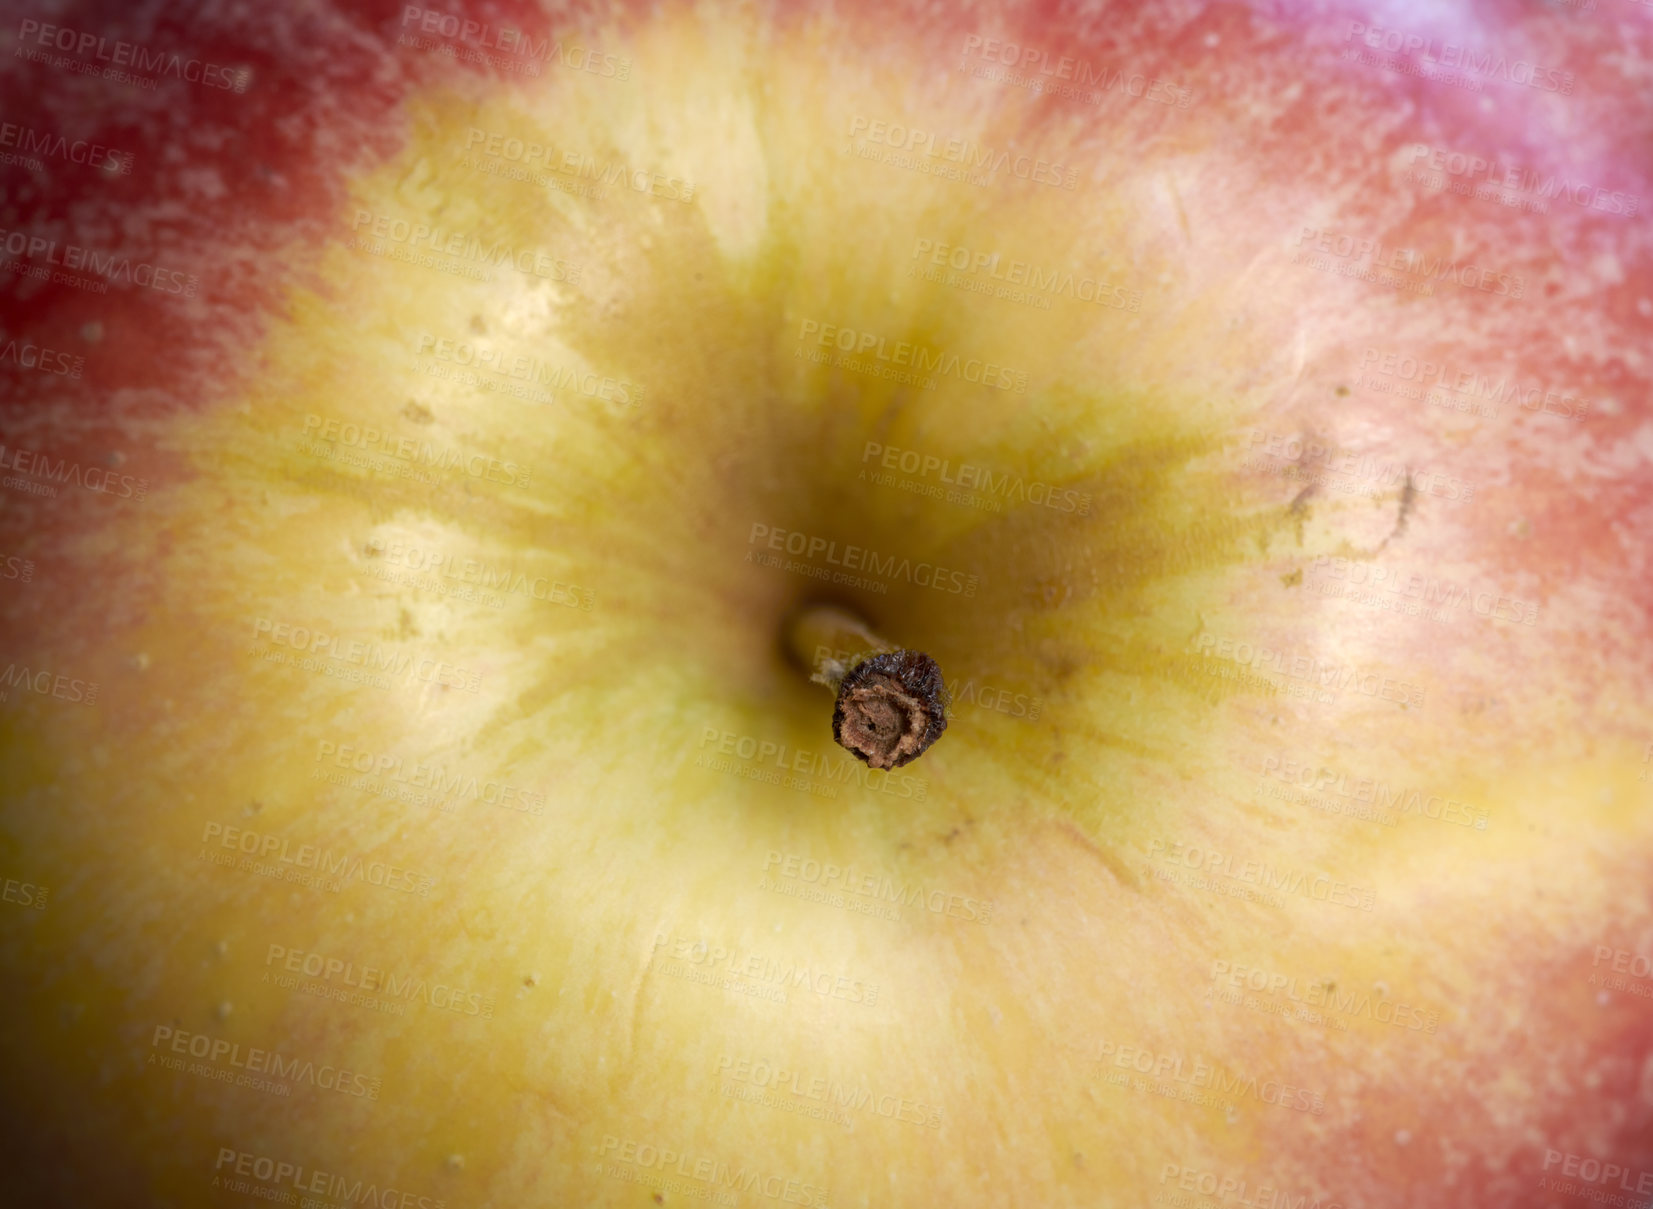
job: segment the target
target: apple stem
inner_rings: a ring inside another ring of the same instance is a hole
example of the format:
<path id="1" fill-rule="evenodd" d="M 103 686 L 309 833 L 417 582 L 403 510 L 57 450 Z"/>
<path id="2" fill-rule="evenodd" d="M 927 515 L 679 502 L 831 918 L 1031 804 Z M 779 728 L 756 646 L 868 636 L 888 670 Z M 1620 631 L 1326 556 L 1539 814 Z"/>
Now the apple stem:
<path id="1" fill-rule="evenodd" d="M 811 680 L 836 691 L 850 669 L 869 655 L 896 651 L 898 647 L 876 635 L 862 618 L 836 605 L 815 605 L 805 607 L 795 614 L 787 628 L 788 648 L 795 660 L 811 673 Z"/>
<path id="2" fill-rule="evenodd" d="M 834 740 L 873 768 L 887 770 L 913 761 L 931 746 L 946 728 L 947 693 L 938 664 L 925 653 L 902 649 L 877 635 L 863 619 L 838 605 L 812 605 L 798 610 L 786 627 L 787 649 L 796 662 L 811 673 L 810 680 L 834 690 L 836 696 L 833 719 Z"/>

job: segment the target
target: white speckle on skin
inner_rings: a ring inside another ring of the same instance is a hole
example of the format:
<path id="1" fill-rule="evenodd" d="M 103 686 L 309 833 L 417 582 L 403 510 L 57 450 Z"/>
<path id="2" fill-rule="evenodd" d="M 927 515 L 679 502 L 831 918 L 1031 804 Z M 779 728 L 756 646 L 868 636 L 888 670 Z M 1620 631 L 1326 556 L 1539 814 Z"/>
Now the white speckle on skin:
<path id="1" fill-rule="evenodd" d="M 1396 1143 L 1401 1146 L 1405 1146 L 1409 1145 L 1412 1136 L 1410 1131 L 1405 1129 L 1397 1130 L 1394 1136 Z"/>
<path id="2" fill-rule="evenodd" d="M 183 170 L 178 173 L 178 182 L 183 191 L 196 197 L 211 200 L 217 200 L 227 195 L 228 190 L 220 173 L 213 167 L 199 166 Z"/>
<path id="3" fill-rule="evenodd" d="M 1590 263 L 1592 272 L 1599 283 L 1606 285 L 1616 285 L 1622 283 L 1625 276 L 1623 266 L 1617 256 L 1610 252 L 1604 251 L 1593 257 Z"/>

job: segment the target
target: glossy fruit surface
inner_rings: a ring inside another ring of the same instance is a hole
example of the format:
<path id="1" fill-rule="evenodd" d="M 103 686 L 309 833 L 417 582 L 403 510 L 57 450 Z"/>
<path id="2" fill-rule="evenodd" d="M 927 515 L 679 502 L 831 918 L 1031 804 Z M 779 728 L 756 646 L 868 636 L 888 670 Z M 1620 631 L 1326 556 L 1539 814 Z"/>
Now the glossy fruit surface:
<path id="1" fill-rule="evenodd" d="M 1653 1195 L 1653 827 L 1649 804 L 1649 147 L 1647 10 L 1364 13 L 1342 8 L 668 5 L 531 9 L 106 7 L 19 18 L 4 70 L 19 107 L 6 187 L 4 577 L 4 964 L 9 1163 L 37 1203 L 492 1205 L 1550 1206 Z M 956 697 L 944 741 L 903 769 L 871 771 L 832 744 L 832 699 L 785 658 L 784 619 L 825 598 L 938 660 Z"/>

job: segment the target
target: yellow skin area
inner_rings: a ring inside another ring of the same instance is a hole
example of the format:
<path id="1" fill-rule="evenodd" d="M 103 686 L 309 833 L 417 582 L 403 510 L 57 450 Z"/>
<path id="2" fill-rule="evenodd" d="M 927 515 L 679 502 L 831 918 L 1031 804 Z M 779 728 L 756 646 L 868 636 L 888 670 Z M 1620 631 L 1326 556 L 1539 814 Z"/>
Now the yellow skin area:
<path id="1" fill-rule="evenodd" d="M 1284 220 L 1260 269 L 1189 259 L 1183 231 L 1238 227 L 1217 196 L 1154 206 L 1173 170 L 1136 149 L 1085 147 L 1107 189 L 961 185 L 842 154 L 854 115 L 925 115 L 933 127 L 1004 146 L 992 98 L 947 108 L 789 45 L 764 47 L 683 17 L 634 37 L 634 88 L 550 76 L 517 88 L 426 95 L 409 109 L 405 150 L 359 179 L 309 289 L 296 289 L 258 349 L 255 385 L 171 435 L 191 477 L 157 492 L 139 521 L 81 538 L 77 556 L 155 570 L 144 622 L 85 642 L 104 686 L 98 709 L 23 714 L 13 727 L 12 828 L 29 860 L 67 884 L 10 952 L 40 979 L 16 1030 L 40 1040 L 14 1061 L 46 1085 L 41 1111 L 81 1122 L 157 1195 L 179 1204 L 243 1203 L 211 1185 L 220 1146 L 303 1163 L 460 1205 L 645 1205 L 661 1172 L 621 1160 L 633 1142 L 777 1176 L 829 1205 L 1144 1204 L 1174 1164 L 1352 1203 L 1361 1186 L 1321 1151 L 1360 1123 L 1375 1165 L 1404 1163 L 1401 1136 L 1458 1128 L 1444 1110 L 1495 1065 L 1500 1120 L 1517 1123 L 1543 1096 L 1548 1059 L 1500 1064 L 1528 1021 L 1509 947 L 1594 943 L 1604 916 L 1627 907 L 1650 836 L 1629 739 L 1586 740 L 1591 719 L 1635 712 L 1639 688 L 1600 668 L 1588 702 L 1570 700 L 1543 635 L 1477 624 L 1436 640 L 1375 640 L 1370 615 L 1309 597 L 1289 577 L 1315 554 L 1375 547 L 1396 525 L 1398 495 L 1306 501 L 1241 472 L 1244 438 L 1293 359 L 1304 291 L 1333 288 L 1284 266 Z M 777 528 L 896 554 L 977 577 L 971 596 L 893 580 L 885 593 L 838 589 L 883 635 L 933 654 L 950 679 L 1041 699 L 1037 721 L 965 703 L 931 753 L 886 779 L 844 783 L 828 730 L 832 698 L 784 660 L 778 627 L 820 581 L 752 560 Z M 1151 298 L 1137 313 L 1057 298 L 1049 310 L 984 299 L 909 274 L 918 238 L 1087 270 Z M 336 1065 L 382 1081 L 375 1101 L 299 1085 L 286 1099 L 155 1067 L 157 1025 Z M 1393 828 L 1306 809 L 1267 792 L 1269 756 L 1345 770 L 1484 808 L 1485 830 L 1404 815 Z M 349 246 L 357 211 L 428 222 L 578 263 L 572 283 L 499 269 L 484 283 Z M 943 378 L 925 391 L 801 358 L 806 320 L 913 341 L 1025 371 L 1025 393 Z M 1020 503 L 995 514 L 870 481 L 867 442 L 994 468 L 1090 496 L 1088 516 Z M 488 174 L 472 129 L 572 149 L 695 182 L 693 205 L 610 187 L 601 202 Z M 1436 1014 L 1431 1034 L 1346 1015 L 1343 1029 L 1215 1000 L 1217 961 L 1355 989 Z M 215 865 L 218 824 L 378 861 L 434 881 L 424 896 L 350 880 L 336 894 Z M 412 1002 L 400 1017 L 275 985 L 271 945 L 474 991 L 491 1015 Z M 1224 675 L 1200 636 L 1303 652 L 1419 687 L 1421 707 L 1346 691 L 1323 703 Z M 465 800 L 448 813 L 324 779 L 345 746 L 543 794 L 540 814 Z M 636 406 L 566 390 L 544 403 L 479 389 L 434 351 L 446 339 L 643 386 Z M 403 674 L 382 690 L 264 659 L 281 624 L 461 668 L 449 688 Z M 908 1101 L 917 1124 L 858 1108 L 845 1126 L 725 1095 L 746 1060 Z M 774 891 L 777 857 L 833 862 L 941 894 L 957 911 L 900 904 L 895 920 Z M 1242 1090 L 1197 1103 L 1109 1081 L 1124 1047 L 1196 1066 L 1310 1091 L 1325 1111 L 1297 1112 Z M 526 488 L 441 468 L 425 483 L 348 464 L 342 424 L 532 469 Z M 1263 902 L 1198 888 L 1174 845 L 1373 891 L 1371 911 L 1288 892 Z M 500 607 L 415 584 L 397 543 L 565 585 L 573 604 L 502 590 Z M 696 944 L 832 976 L 826 994 L 789 984 L 784 1002 L 692 981 Z M 1463 670 L 1507 682 L 1496 738 L 1474 734 L 1455 677 Z M 807 752 L 809 789 L 755 779 L 741 741 Z M 814 106 L 765 104 L 767 80 L 781 76 Z M 1482 927 L 1490 909 L 1519 903 L 1496 943 Z M 1589 990 L 1549 1009 L 1588 1020 Z"/>

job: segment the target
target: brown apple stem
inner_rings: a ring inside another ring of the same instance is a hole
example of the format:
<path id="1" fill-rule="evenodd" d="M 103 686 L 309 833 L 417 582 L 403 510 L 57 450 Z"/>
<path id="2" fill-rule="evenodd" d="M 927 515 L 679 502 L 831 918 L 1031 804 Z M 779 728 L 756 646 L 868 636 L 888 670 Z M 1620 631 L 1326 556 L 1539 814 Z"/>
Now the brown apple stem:
<path id="1" fill-rule="evenodd" d="M 836 691 L 833 725 L 834 741 L 875 769 L 887 770 L 907 764 L 925 752 L 946 729 L 946 691 L 939 665 L 925 653 L 902 649 L 878 636 L 863 619 L 838 605 L 815 605 L 802 608 L 786 626 L 787 648 L 797 662 L 811 672 L 811 680 Z"/>

